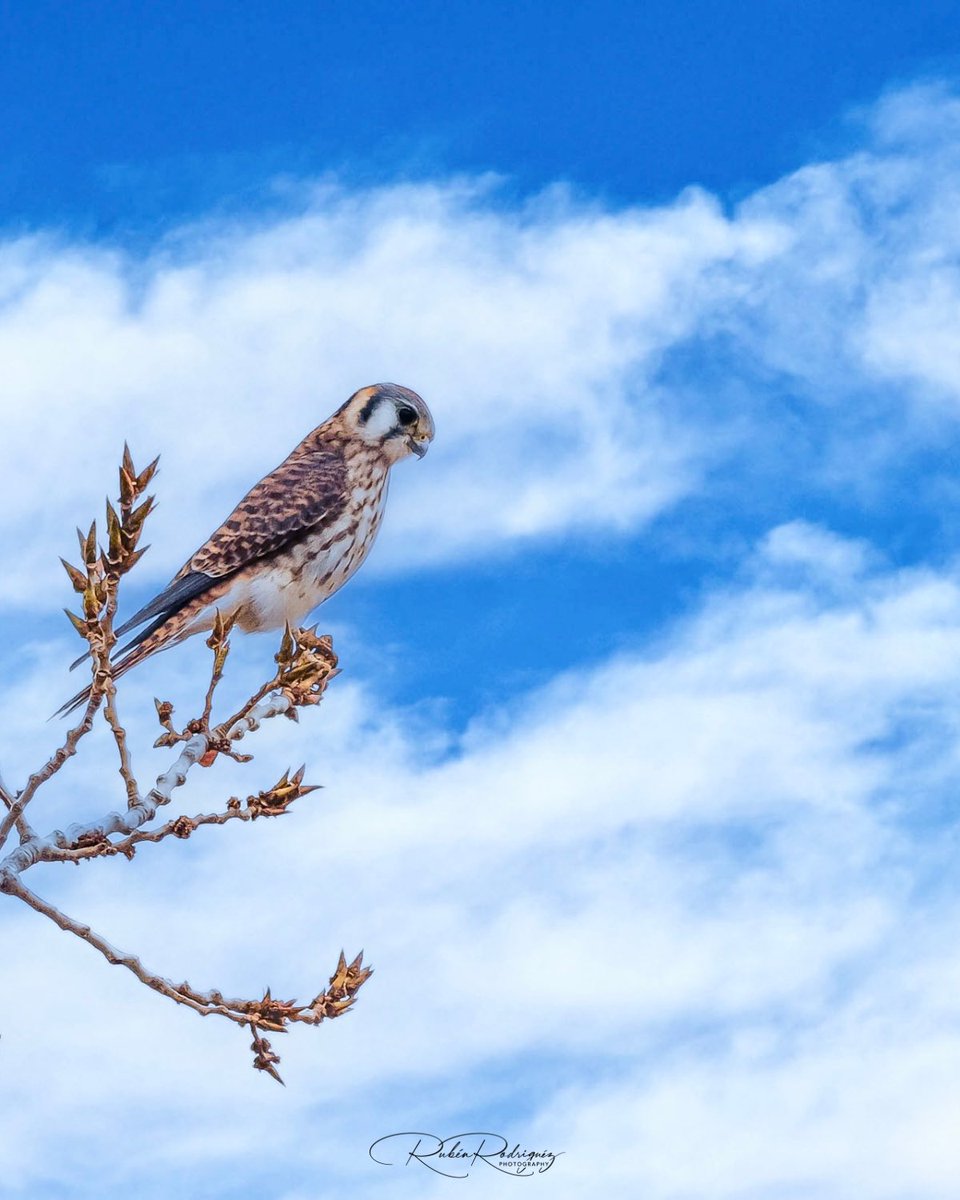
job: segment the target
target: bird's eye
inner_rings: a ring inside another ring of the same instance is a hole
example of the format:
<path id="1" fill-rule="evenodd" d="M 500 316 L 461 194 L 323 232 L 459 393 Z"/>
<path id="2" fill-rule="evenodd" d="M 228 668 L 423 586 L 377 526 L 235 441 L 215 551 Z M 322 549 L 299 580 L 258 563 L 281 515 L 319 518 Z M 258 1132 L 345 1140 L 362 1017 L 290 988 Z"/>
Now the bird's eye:
<path id="1" fill-rule="evenodd" d="M 400 426 L 408 426 L 416 422 L 418 414 L 414 408 L 406 406 L 398 408 L 397 415 Z"/>

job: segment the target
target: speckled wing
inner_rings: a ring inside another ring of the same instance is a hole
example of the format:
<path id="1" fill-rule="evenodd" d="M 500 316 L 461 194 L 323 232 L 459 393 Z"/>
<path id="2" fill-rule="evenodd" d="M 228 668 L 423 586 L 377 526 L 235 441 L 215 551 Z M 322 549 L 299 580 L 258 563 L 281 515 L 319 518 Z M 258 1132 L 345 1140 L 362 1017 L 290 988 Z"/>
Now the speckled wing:
<path id="1" fill-rule="evenodd" d="M 253 487 L 221 525 L 179 571 L 167 588 L 116 631 L 120 635 L 152 617 L 154 629 L 200 594 L 213 582 L 222 580 L 293 543 L 310 532 L 336 520 L 347 506 L 347 468 L 342 454 L 331 451 L 316 451 L 287 460 Z"/>
<path id="2" fill-rule="evenodd" d="M 182 568 L 174 580 L 193 572 L 200 572 L 214 578 L 221 578 L 256 560 L 272 554 L 318 526 L 336 520 L 347 504 L 347 468 L 342 454 L 335 452 L 316 452 L 287 461 L 258 483 L 240 502 L 231 514 Z"/>

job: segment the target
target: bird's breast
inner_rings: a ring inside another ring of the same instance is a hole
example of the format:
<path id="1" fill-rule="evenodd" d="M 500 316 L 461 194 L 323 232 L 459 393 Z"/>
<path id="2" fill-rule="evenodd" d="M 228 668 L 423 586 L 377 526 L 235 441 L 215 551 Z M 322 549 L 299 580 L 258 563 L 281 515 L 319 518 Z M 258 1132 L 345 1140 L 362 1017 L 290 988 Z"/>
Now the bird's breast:
<path id="1" fill-rule="evenodd" d="M 247 631 L 267 630 L 300 625 L 310 610 L 330 596 L 350 578 L 367 556 L 379 529 L 386 497 L 386 471 L 355 480 L 346 506 L 336 518 L 320 525 L 260 566 L 245 582 L 242 609 L 237 623 Z"/>

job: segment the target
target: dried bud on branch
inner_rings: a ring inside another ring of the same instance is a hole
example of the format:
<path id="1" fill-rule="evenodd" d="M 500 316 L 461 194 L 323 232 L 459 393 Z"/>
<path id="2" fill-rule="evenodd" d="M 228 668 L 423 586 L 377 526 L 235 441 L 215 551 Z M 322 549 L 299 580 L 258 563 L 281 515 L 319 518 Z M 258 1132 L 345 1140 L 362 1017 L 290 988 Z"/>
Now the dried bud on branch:
<path id="1" fill-rule="evenodd" d="M 276 671 L 239 710 L 212 728 L 211 718 L 216 692 L 229 654 L 234 615 L 218 614 L 207 643 L 213 654 L 210 681 L 200 715 L 178 729 L 173 723 L 174 707 L 167 701 L 155 700 L 158 720 L 164 731 L 154 746 L 167 748 L 182 744 L 178 758 L 146 793 L 139 787 L 128 752 L 126 733 L 117 712 L 111 653 L 116 641 L 113 626 L 120 580 L 136 565 L 146 548 L 138 548 L 143 527 L 154 506 L 154 497 L 143 495 L 156 473 L 157 458 L 138 474 L 126 444 L 119 470 L 119 501 L 106 501 L 106 548 L 98 546 L 96 521 L 85 535 L 78 529 L 81 567 L 62 560 L 73 590 L 81 597 L 82 616 L 66 611 L 72 625 L 89 646 L 93 684 L 82 717 L 61 746 L 16 795 L 0 786 L 0 799 L 7 811 L 0 822 L 0 854 L 16 828 L 21 841 L 0 860 L 0 892 L 17 898 L 99 951 L 111 964 L 124 966 L 149 988 L 204 1015 L 217 1015 L 253 1030 L 254 1067 L 282 1083 L 277 1067 L 280 1060 L 260 1031 L 284 1032 L 292 1022 L 314 1025 L 347 1012 L 372 970 L 362 967 L 362 953 L 348 965 L 343 951 L 328 987 L 307 1005 L 273 999 L 269 988 L 259 1000 L 226 999 L 217 989 L 200 993 L 185 983 L 176 985 L 144 968 L 136 956 L 117 951 L 100 935 L 27 889 L 22 877 L 36 862 L 76 862 L 120 855 L 132 860 L 139 844 L 189 838 L 199 827 L 285 815 L 296 801 L 317 788 L 303 782 L 305 767 L 285 772 L 273 786 L 240 800 L 231 796 L 223 811 L 191 817 L 181 814 L 161 825 L 154 824 L 160 809 L 169 803 L 194 764 L 210 765 L 220 753 L 243 763 L 251 756 L 238 754 L 234 743 L 280 714 L 296 719 L 298 708 L 317 705 L 339 668 L 330 638 L 310 630 L 286 628 L 276 658 Z M 128 800 L 127 810 L 37 836 L 24 814 L 42 786 L 72 757 L 101 707 L 114 739 Z"/>

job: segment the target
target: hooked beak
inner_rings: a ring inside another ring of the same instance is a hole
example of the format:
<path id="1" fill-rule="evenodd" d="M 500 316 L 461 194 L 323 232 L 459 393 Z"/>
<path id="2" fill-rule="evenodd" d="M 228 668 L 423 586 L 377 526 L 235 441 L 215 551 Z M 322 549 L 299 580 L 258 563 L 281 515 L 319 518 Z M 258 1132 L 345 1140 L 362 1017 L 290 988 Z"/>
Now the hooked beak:
<path id="1" fill-rule="evenodd" d="M 408 439 L 408 444 L 413 453 L 419 458 L 423 458 L 427 452 L 429 443 L 425 442 L 418 442 L 412 438 Z"/>

